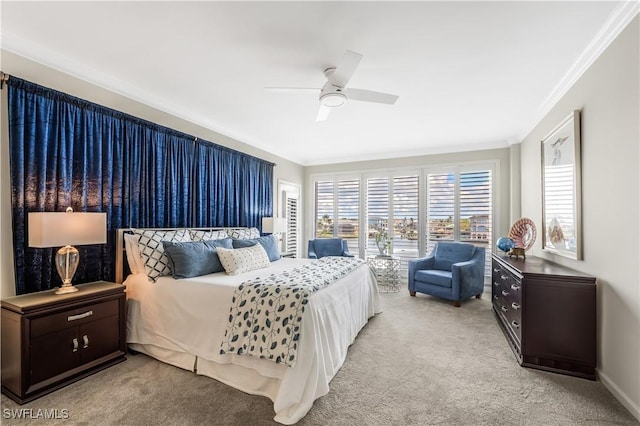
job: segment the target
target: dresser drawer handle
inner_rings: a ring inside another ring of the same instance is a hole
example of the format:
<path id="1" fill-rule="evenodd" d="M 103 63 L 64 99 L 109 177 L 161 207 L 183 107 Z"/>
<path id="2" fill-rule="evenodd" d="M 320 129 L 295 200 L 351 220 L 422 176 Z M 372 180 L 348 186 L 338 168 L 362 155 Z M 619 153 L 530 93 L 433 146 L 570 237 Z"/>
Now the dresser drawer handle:
<path id="1" fill-rule="evenodd" d="M 501 271 L 499 269 L 495 269 L 494 267 L 493 271 L 497 273 Z"/>
<path id="2" fill-rule="evenodd" d="M 520 307 L 521 306 L 517 303 L 513 302 L 512 305 L 511 305 L 514 310 L 518 310 Z"/>
<path id="3" fill-rule="evenodd" d="M 89 344 L 89 340 L 87 335 L 83 335 L 82 337 L 83 341 L 83 348 L 88 348 Z"/>
<path id="4" fill-rule="evenodd" d="M 492 297 L 496 300 L 500 299 L 500 296 L 499 295 L 495 295 Z"/>
<path id="5" fill-rule="evenodd" d="M 508 307 L 504 306 L 502 306 L 501 309 L 503 312 L 507 312 L 508 311 Z"/>
<path id="6" fill-rule="evenodd" d="M 77 352 L 78 350 L 79 345 L 77 337 L 72 340 L 73 345 L 72 352 Z"/>
<path id="7" fill-rule="evenodd" d="M 512 283 L 511 288 L 512 290 L 517 291 L 520 289 L 520 286 L 513 284 Z"/>
<path id="8" fill-rule="evenodd" d="M 505 275 L 501 275 L 500 279 L 501 278 L 503 280 L 507 280 L 509 277 Z"/>
<path id="9" fill-rule="evenodd" d="M 512 321 L 511 324 L 513 328 L 518 329 L 520 328 L 520 326 L 518 322 L 516 321 Z"/>
<path id="10" fill-rule="evenodd" d="M 87 312 L 80 314 L 69 316 L 68 317 L 68 322 L 74 321 L 77 320 L 89 317 L 89 316 L 93 315 L 93 311 L 87 311 Z"/>
<path id="11" fill-rule="evenodd" d="M 493 285 L 497 287 L 500 285 L 498 282 L 493 282 Z"/>
<path id="12" fill-rule="evenodd" d="M 501 292 L 503 296 L 508 296 L 509 294 L 509 292 L 504 290 L 501 291 L 503 292 Z"/>

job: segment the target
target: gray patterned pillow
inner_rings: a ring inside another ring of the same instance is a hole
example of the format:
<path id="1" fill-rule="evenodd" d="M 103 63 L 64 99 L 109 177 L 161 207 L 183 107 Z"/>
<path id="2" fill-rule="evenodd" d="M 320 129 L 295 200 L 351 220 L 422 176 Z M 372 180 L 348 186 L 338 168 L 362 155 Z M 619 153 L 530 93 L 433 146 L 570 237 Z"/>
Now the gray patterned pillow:
<path id="1" fill-rule="evenodd" d="M 250 247 L 237 249 L 216 248 L 221 263 L 228 275 L 235 275 L 254 270 L 269 267 L 270 263 L 268 256 L 264 248 L 260 244 L 256 244 Z"/>
<path id="2" fill-rule="evenodd" d="M 153 281 L 160 276 L 172 274 L 169 265 L 169 260 L 167 256 L 164 252 L 162 241 L 179 242 L 186 242 L 191 241 L 190 235 L 186 229 L 181 230 L 161 231 L 135 229 L 134 234 L 139 235 L 138 245 L 143 259 L 146 272 L 149 278 Z"/>
<path id="3" fill-rule="evenodd" d="M 229 238 L 228 234 L 223 230 L 212 230 L 208 231 L 202 230 L 188 230 L 192 241 L 213 240 L 224 239 Z"/>
<path id="4" fill-rule="evenodd" d="M 229 238 L 236 239 L 254 239 L 260 237 L 260 233 L 258 229 L 254 227 L 250 228 L 243 228 L 235 229 L 229 228 L 225 229 L 227 233 Z"/>

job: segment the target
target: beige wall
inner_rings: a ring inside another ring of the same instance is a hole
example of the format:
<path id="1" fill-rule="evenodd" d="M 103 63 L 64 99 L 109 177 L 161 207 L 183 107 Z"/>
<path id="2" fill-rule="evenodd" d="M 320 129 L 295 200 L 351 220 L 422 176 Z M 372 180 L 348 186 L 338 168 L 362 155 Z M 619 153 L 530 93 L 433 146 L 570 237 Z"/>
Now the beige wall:
<path id="1" fill-rule="evenodd" d="M 354 162 L 305 167 L 305 185 L 307 196 L 306 212 L 307 216 L 305 231 L 304 235 L 308 238 L 312 238 L 314 230 L 312 228 L 314 221 L 310 220 L 308 216 L 313 214 L 313 189 L 311 184 L 312 175 L 355 172 L 364 172 L 382 170 L 422 169 L 433 166 L 477 162 L 496 162 L 496 222 L 495 236 L 506 235 L 513 220 L 511 216 L 511 178 L 510 173 L 511 167 L 510 160 L 512 148 L 507 148 L 421 156 L 392 159 Z M 515 194 L 519 196 L 519 187 Z"/>
<path id="2" fill-rule="evenodd" d="M 5 73 L 94 102 L 215 143 L 276 163 L 274 170 L 274 208 L 277 200 L 277 186 L 279 179 L 302 185 L 304 174 L 302 166 L 251 146 L 130 99 L 29 60 L 9 52 L 1 51 L 2 69 Z M 10 196 L 8 138 L 6 132 L 7 115 L 6 90 L 2 90 L 1 122 L 2 126 L 2 147 L 0 161 L 0 190 L 1 204 L 0 217 L 1 221 L 0 228 L 1 243 L 0 248 L 0 275 L 1 282 L 0 297 L 4 298 L 15 294 L 15 288 L 11 239 Z"/>
<path id="3" fill-rule="evenodd" d="M 542 252 L 540 237 L 533 248 L 534 254 L 596 276 L 598 281 L 598 373 L 603 382 L 640 420 L 640 328 L 639 189 L 640 101 L 639 32 L 640 20 L 637 16 L 631 23 L 533 130 L 521 144 L 522 192 L 521 202 L 522 214 L 532 218 L 536 224 L 541 224 L 541 139 L 576 108 L 581 110 L 582 136 L 583 250 L 584 260 L 576 261 Z"/>

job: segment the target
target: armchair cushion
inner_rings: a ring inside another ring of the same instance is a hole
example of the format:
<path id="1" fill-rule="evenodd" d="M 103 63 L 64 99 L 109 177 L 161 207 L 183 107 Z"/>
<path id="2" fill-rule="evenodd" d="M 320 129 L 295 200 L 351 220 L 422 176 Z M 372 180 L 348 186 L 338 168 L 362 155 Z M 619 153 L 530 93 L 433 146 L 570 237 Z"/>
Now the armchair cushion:
<path id="1" fill-rule="evenodd" d="M 439 270 L 420 270 L 415 273 L 415 280 L 419 282 L 423 282 L 443 287 L 450 288 L 452 287 L 452 272 Z"/>

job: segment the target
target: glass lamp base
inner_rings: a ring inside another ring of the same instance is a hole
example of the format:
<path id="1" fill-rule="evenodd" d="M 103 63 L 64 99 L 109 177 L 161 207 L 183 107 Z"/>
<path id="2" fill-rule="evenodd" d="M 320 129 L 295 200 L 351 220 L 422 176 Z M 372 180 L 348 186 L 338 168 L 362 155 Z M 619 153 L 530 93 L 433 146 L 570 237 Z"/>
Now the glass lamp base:
<path id="1" fill-rule="evenodd" d="M 62 280 L 63 284 L 54 294 L 64 294 L 78 291 L 78 289 L 71 284 L 72 279 L 75 273 L 79 263 L 79 251 L 74 247 L 68 245 L 61 248 L 57 253 L 55 257 L 56 268 Z"/>
<path id="2" fill-rule="evenodd" d="M 56 289 L 55 294 L 64 294 L 76 292 L 78 291 L 78 289 L 72 285 L 68 284 L 70 285 L 64 285 L 57 290 Z"/>

